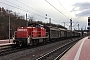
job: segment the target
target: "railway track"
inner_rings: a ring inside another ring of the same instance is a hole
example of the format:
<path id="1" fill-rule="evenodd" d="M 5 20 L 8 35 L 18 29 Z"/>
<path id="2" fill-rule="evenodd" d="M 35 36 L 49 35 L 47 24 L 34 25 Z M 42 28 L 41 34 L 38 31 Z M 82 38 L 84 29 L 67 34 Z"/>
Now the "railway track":
<path id="1" fill-rule="evenodd" d="M 29 54 L 26 56 L 25 56 L 14 60 L 37 60 L 35 59 L 40 60 L 44 60 L 44 59 L 41 58 L 41 57 L 46 55 L 52 51 L 56 50 L 57 49 L 62 46 L 64 46 L 65 43 L 69 44 L 67 43 L 72 41 L 70 40 L 65 40 L 68 41 L 63 43 L 59 42 L 57 42 L 59 43 L 55 45 L 47 48 L 45 49 L 40 50 L 36 49 L 39 50 L 31 54 Z M 76 39 L 74 40 L 73 38 L 74 41 L 77 40 L 77 41 L 81 39 Z M 51 54 L 51 56 L 54 55 L 56 54 Z M 50 60 L 51 59 L 46 59 L 46 60 Z M 65 49 L 62 49 L 59 51 L 63 50 Z M 42 59 L 37 59 L 40 58 Z M 63 53 L 65 53 L 64 51 Z M 49 58 L 51 58 L 50 56 Z M 52 58 L 51 60 L 53 60 Z M 48 46 L 49 46 L 49 45 L 48 44 Z M 59 52 L 59 54 L 60 54 L 60 53 Z"/>
<path id="2" fill-rule="evenodd" d="M 72 41 L 68 43 L 57 48 L 49 52 L 48 52 L 45 54 L 41 56 L 34 60 L 59 60 L 71 47 L 79 40 L 76 41 Z"/>
<path id="3" fill-rule="evenodd" d="M 26 50 L 31 48 L 32 49 L 39 46 L 38 44 L 38 46 L 34 46 L 24 47 L 25 48 L 21 47 L 17 47 L 9 46 L 5 46 L 0 49 L 0 56 L 2 56 L 6 55 L 20 51 Z M 41 45 L 41 44 L 40 43 L 40 45 Z"/>
<path id="4" fill-rule="evenodd" d="M 7 59 L 11 60 L 9 59 L 14 60 L 20 60 L 17 58 L 23 57 L 29 55 L 33 56 L 31 55 L 35 53 L 36 54 L 39 54 L 37 53 L 41 54 L 39 52 L 40 50 L 40 52 L 46 49 L 50 48 L 54 46 L 55 48 L 55 45 L 59 44 L 59 46 L 61 46 L 66 43 L 70 41 L 71 40 L 64 40 L 59 42 L 54 43 L 56 42 L 50 44 L 50 43 L 43 45 L 45 44 L 41 45 L 41 44 L 38 46 L 32 46 L 31 48 L 31 46 L 24 48 L 17 47 L 17 48 L 4 49 L 3 51 L 0 51 L 1 54 L 0 57 L 1 60 L 9 60 Z M 34 59 L 32 58 L 36 59 L 38 58 L 37 57 L 42 57 L 40 56 L 42 55 L 39 55 L 36 57 L 36 55 L 35 56 L 33 55 L 35 57 L 29 57 L 30 59 Z M 75 38 L 75 40 L 76 40 L 76 39 Z M 57 47 L 57 49 L 58 49 L 58 48 Z M 45 54 L 45 51 L 44 52 Z M 43 52 L 42 53 L 43 55 Z M 12 53 L 12 54 L 11 55 L 11 53 Z"/>
<path id="5" fill-rule="evenodd" d="M 23 50 L 19 47 L 14 47 L 11 45 L 9 46 L 2 46 L 0 50 L 0 56 L 8 55 L 9 54 L 17 52 Z"/>
<path id="6" fill-rule="evenodd" d="M 13 46 L 3 46 L 0 50 L 0 56 L 5 56 L 10 54 L 13 53 L 26 50 L 28 49 L 32 49 L 39 46 L 40 45 L 36 46 L 32 46 L 20 47 L 12 45 Z"/>

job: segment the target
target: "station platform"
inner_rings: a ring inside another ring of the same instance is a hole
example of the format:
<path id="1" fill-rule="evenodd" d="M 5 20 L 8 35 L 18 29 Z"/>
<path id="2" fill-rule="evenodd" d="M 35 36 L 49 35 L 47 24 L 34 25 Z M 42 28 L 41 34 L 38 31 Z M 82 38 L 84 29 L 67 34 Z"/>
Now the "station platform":
<path id="1" fill-rule="evenodd" d="M 86 37 L 82 39 L 71 48 L 60 60 L 90 60 L 90 39 L 87 38 L 89 37 Z"/>
<path id="2" fill-rule="evenodd" d="M 9 39 L 5 39 L 7 40 L 0 40 L 0 46 L 10 45 L 13 44 L 13 40 L 11 39 L 10 38 L 10 42 L 9 44 Z"/>

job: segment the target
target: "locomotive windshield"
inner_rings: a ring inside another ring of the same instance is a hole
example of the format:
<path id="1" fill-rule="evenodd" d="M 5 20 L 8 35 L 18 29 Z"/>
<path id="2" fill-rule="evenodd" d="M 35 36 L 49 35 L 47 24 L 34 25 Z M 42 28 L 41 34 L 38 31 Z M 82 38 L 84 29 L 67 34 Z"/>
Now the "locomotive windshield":
<path id="1" fill-rule="evenodd" d="M 40 25 L 35 23 L 31 23 L 33 24 L 29 24 L 28 26 L 33 27 L 40 28 Z"/>

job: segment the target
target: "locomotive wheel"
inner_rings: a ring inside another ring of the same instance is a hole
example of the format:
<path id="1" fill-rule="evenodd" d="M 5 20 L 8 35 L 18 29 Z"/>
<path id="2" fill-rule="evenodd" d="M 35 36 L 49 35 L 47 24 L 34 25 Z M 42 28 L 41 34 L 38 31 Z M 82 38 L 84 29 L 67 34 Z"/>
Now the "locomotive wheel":
<path id="1" fill-rule="evenodd" d="M 19 42 L 19 46 L 21 47 L 22 46 L 22 42 L 20 40 Z"/>

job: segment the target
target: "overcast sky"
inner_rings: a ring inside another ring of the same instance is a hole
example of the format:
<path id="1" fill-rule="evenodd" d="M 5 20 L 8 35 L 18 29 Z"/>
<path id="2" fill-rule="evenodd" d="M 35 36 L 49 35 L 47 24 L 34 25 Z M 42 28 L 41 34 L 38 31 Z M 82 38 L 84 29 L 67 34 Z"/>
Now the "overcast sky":
<path id="1" fill-rule="evenodd" d="M 78 27 L 77 25 L 79 24 L 80 25 L 80 29 L 83 28 L 83 29 L 87 28 L 88 24 L 87 25 L 88 18 L 90 15 L 90 0 L 0 0 L 0 7 L 5 7 L 3 8 L 11 10 L 21 15 L 25 15 L 27 12 L 28 16 L 30 16 L 34 17 L 35 20 L 40 21 L 47 22 L 45 23 L 49 22 L 49 19 L 45 19 L 45 17 L 46 15 L 44 14 L 47 14 L 47 18 L 51 18 L 51 22 L 55 24 L 59 24 L 64 26 L 64 23 L 62 22 L 65 22 L 65 25 L 68 29 L 70 24 L 70 22 L 69 24 L 71 17 L 73 21 L 73 27 L 74 25 L 73 30 L 74 28 L 77 29 Z"/>

